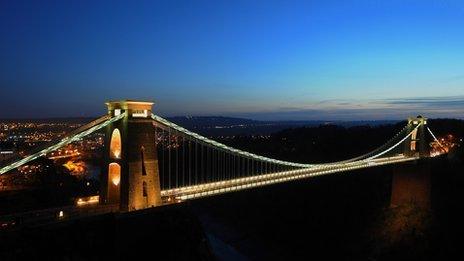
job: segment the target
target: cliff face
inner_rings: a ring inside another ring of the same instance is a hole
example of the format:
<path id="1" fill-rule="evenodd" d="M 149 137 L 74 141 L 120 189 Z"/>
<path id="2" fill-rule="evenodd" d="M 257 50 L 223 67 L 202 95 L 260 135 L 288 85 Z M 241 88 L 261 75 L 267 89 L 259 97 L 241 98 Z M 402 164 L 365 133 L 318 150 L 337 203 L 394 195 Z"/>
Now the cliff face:
<path id="1" fill-rule="evenodd" d="M 146 260 L 214 260 L 208 242 L 196 217 L 192 215 L 182 206 L 169 206 L 156 209 L 152 209 L 124 214 L 112 214 L 72 221 L 31 229 L 24 228 L 18 231 L 11 231 L 0 234 L 0 260 L 133 260 L 140 257 Z"/>

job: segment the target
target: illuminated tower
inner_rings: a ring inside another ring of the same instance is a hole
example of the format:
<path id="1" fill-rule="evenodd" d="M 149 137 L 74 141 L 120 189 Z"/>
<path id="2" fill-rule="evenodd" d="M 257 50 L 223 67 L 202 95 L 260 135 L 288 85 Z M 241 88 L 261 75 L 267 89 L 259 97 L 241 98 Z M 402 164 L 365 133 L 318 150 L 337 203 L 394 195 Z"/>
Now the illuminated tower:
<path id="1" fill-rule="evenodd" d="M 402 206 L 413 206 L 424 209 L 430 209 L 431 181 L 430 163 L 425 159 L 417 161 L 393 165 L 392 188 L 390 204 L 391 207 Z M 427 142 L 425 133 L 427 126 L 427 119 L 420 116 L 416 118 L 408 118 L 408 133 L 412 132 L 412 135 L 405 141 L 404 155 L 410 157 L 414 156 L 424 158 L 429 155 L 428 142 Z"/>
<path id="2" fill-rule="evenodd" d="M 110 116 L 116 116 L 125 113 L 125 116 L 120 120 L 107 126 L 104 163 L 102 170 L 101 181 L 100 202 L 104 204 L 119 204 L 122 211 L 130 211 L 161 205 L 159 174 L 157 152 L 155 145 L 155 139 L 151 116 L 153 102 L 145 102 L 125 100 L 105 103 L 108 107 L 108 112 Z"/>
<path id="3" fill-rule="evenodd" d="M 427 124 L 427 118 L 423 118 L 421 115 L 416 118 L 408 118 L 408 133 L 413 131 L 412 135 L 409 137 L 405 143 L 405 156 L 414 156 L 425 157 L 429 156 L 428 144 L 425 138 L 425 131 Z M 417 129 L 415 128 L 420 125 Z"/>

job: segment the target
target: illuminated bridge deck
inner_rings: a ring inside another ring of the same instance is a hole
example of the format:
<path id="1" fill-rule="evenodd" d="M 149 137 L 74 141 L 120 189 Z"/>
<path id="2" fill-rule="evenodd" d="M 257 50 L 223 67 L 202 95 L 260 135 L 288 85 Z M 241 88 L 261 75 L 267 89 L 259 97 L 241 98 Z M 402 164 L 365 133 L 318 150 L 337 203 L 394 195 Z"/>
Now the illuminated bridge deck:
<path id="1" fill-rule="evenodd" d="M 394 156 L 395 157 L 382 158 L 366 161 L 360 161 L 348 163 L 322 165 L 311 168 L 294 170 L 254 176 L 239 178 L 223 181 L 214 182 L 191 186 L 161 191 L 161 196 L 169 201 L 180 201 L 198 198 L 235 191 L 273 184 L 294 180 L 307 178 L 330 174 L 339 173 L 353 170 L 398 163 L 412 161 L 419 159 L 419 157 L 406 157 L 402 155 Z"/>

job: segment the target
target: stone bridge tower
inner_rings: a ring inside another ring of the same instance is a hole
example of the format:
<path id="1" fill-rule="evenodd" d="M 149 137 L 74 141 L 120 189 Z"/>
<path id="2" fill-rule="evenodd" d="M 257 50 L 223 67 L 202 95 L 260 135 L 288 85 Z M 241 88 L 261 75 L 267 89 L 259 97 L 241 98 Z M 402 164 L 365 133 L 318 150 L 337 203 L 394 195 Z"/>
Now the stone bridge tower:
<path id="1" fill-rule="evenodd" d="M 416 118 L 408 118 L 408 133 L 415 130 L 410 137 L 406 140 L 404 154 L 408 156 L 414 156 L 425 157 L 429 156 L 429 151 L 425 133 L 427 126 L 427 118 L 422 117 L 421 115 Z M 416 130 L 416 128 L 419 124 L 419 126 Z"/>
<path id="2" fill-rule="evenodd" d="M 107 126 L 105 146 L 101 179 L 100 202 L 103 204 L 119 204 L 121 211 L 131 211 L 161 205 L 160 187 L 157 152 L 155 145 L 155 139 L 151 116 L 153 102 L 146 102 L 125 100 L 105 103 L 108 107 L 108 112 L 110 116 L 116 116 L 125 113 L 125 116 L 120 120 Z"/>
<path id="3" fill-rule="evenodd" d="M 427 159 L 421 159 L 421 160 L 399 164 L 393 166 L 392 187 L 390 206 L 394 207 L 399 206 L 412 205 L 419 208 L 426 209 L 430 208 L 431 175 L 429 163 Z M 416 156 L 423 158 L 429 156 L 429 144 L 426 138 L 427 119 L 420 116 L 416 118 L 408 118 L 408 133 L 414 131 L 410 137 L 405 141 L 404 156 Z"/>

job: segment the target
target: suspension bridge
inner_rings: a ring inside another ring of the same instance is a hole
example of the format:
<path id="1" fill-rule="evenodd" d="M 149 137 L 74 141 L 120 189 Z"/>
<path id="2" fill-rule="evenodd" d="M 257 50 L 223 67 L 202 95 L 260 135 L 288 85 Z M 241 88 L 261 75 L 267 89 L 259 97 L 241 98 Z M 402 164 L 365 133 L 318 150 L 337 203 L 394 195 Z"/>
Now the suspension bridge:
<path id="1" fill-rule="evenodd" d="M 295 180 L 346 172 L 355 170 L 415 161 L 422 158 L 430 157 L 426 135 L 439 143 L 432 131 L 427 124 L 427 119 L 422 117 L 410 118 L 404 128 L 383 145 L 372 151 L 360 156 L 342 161 L 316 164 L 286 161 L 255 154 L 228 146 L 181 127 L 170 121 L 152 113 L 153 102 L 125 101 L 107 102 L 108 113 L 70 133 L 62 139 L 36 149 L 24 158 L 13 160 L 0 169 L 1 175 L 46 156 L 52 152 L 102 129 L 106 131 L 106 140 L 103 158 L 105 163 L 100 176 L 101 190 L 97 201 L 102 206 L 111 206 L 119 211 L 131 211 L 220 194 Z"/>

